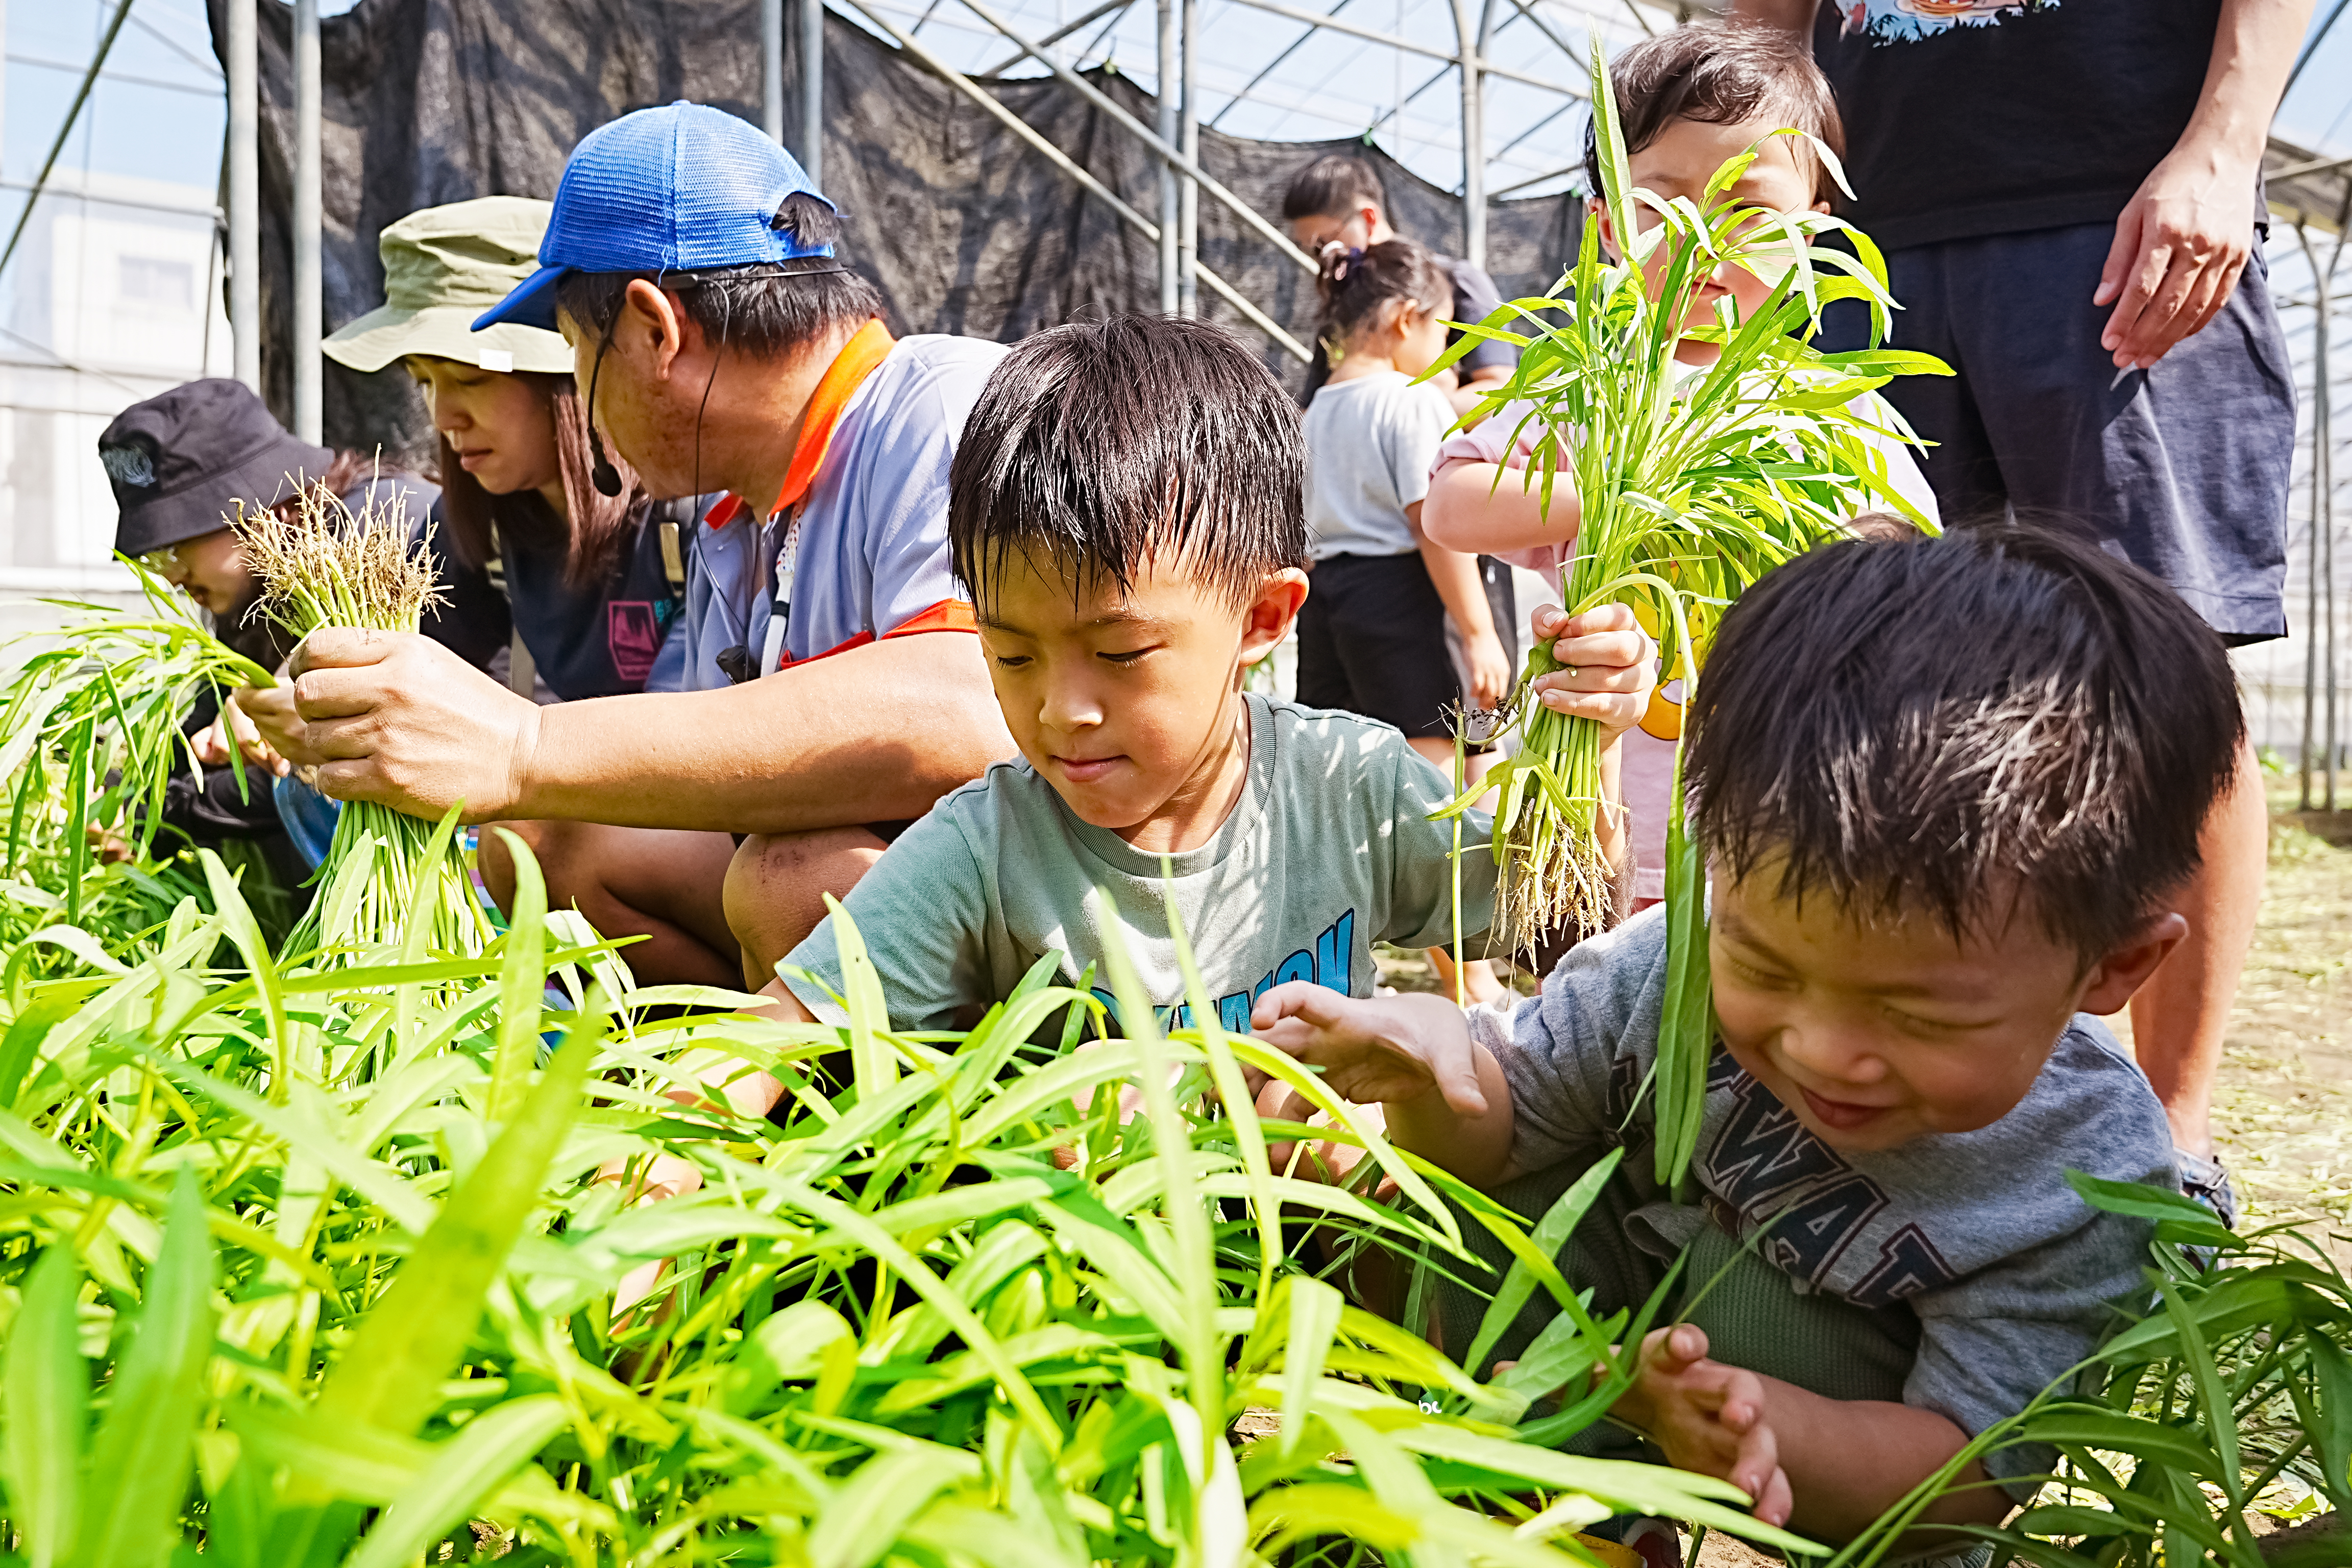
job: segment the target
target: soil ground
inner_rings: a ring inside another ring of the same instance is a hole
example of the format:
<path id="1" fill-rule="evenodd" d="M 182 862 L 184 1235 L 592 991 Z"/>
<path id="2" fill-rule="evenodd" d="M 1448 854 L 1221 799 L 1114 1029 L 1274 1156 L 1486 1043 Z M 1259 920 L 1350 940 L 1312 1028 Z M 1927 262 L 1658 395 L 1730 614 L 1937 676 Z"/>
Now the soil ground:
<path id="1" fill-rule="evenodd" d="M 2252 1220 L 2311 1222 L 2333 1235 L 2338 1257 L 2352 1257 L 2352 1244 L 2341 1234 L 2352 1228 L 2352 812 L 2299 814 L 2290 793 L 2274 793 L 2269 882 L 2257 933 L 2228 1037 L 2215 1112 L 2223 1155 Z"/>

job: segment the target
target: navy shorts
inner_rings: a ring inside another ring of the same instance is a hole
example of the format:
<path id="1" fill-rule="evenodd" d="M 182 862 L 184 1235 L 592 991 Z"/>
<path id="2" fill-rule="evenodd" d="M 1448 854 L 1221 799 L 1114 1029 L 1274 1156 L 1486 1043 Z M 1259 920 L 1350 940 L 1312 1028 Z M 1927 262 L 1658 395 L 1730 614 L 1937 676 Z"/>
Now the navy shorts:
<path id="1" fill-rule="evenodd" d="M 1882 392 L 1932 446 L 1921 460 L 1948 526 L 2015 514 L 2023 521 L 2076 530 L 2167 581 L 2231 645 L 2284 636 L 2285 535 L 2295 420 L 2294 381 L 2259 241 L 2230 301 L 2201 331 L 2178 344 L 2151 370 L 2121 376 L 2098 339 L 2113 309 L 2090 304 L 2115 229 L 2106 223 L 1944 241 L 1891 252 L 1886 258 L 1897 310 L 1889 342 L 1939 356 L 1956 375 L 1898 377 Z M 1825 346 L 1860 348 L 1867 324 L 1852 306 L 1837 306 L 1822 336 Z"/>
<path id="2" fill-rule="evenodd" d="M 1297 619 L 1297 700 L 1303 705 L 1352 711 L 1392 724 L 1409 737 L 1444 737 L 1453 734 L 1452 712 L 1464 695 L 1446 643 L 1447 611 L 1418 551 L 1391 556 L 1334 555 L 1315 563 L 1310 577 L 1310 592 Z M 1514 652 L 1508 572 L 1482 557 L 1482 575 L 1507 659 Z"/>

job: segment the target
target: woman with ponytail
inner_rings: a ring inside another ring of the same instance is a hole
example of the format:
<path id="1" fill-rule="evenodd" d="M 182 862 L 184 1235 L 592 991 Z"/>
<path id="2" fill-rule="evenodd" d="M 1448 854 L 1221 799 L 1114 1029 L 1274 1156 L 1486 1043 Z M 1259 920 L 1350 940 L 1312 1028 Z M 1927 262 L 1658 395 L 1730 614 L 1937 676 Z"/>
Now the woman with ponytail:
<path id="1" fill-rule="evenodd" d="M 1444 353 L 1454 283 L 1437 257 L 1412 241 L 1394 237 L 1360 249 L 1332 241 L 1321 252 L 1322 341 L 1332 370 L 1305 411 L 1311 468 L 1307 499 L 1313 588 L 1298 617 L 1297 700 L 1357 712 L 1394 724 L 1429 761 L 1451 773 L 1454 751 L 1452 717 L 1459 709 L 1499 707 L 1513 679 L 1512 610 L 1491 604 L 1477 558 L 1433 543 L 1422 534 L 1420 517 L 1429 470 L 1456 416 L 1444 391 L 1423 377 Z M 1484 1000 L 1502 993 L 1483 962 L 1465 975 L 1470 995 Z"/>

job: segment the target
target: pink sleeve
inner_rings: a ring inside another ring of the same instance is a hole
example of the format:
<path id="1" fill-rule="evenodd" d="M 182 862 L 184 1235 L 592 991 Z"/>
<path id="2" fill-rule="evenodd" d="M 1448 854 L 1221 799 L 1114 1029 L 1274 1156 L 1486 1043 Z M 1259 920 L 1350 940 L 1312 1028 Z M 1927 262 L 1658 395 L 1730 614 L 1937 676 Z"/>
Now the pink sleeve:
<path id="1" fill-rule="evenodd" d="M 1531 407 L 1523 402 L 1510 402 L 1470 429 L 1452 435 L 1441 446 L 1431 469 L 1433 478 L 1452 462 L 1474 462 L 1504 464 L 1523 468 L 1532 454 L 1533 445 L 1520 430 Z M 1540 427 L 1527 424 L 1528 432 Z"/>
<path id="2" fill-rule="evenodd" d="M 1487 463 L 1522 469 L 1533 456 L 1534 437 L 1543 426 L 1528 419 L 1532 407 L 1522 401 L 1506 405 L 1470 429 L 1450 436 L 1441 446 L 1431 468 L 1432 479 L 1454 463 Z M 1508 565 L 1540 573 L 1557 573 L 1569 555 L 1564 546 L 1544 545 L 1518 551 L 1489 553 Z"/>

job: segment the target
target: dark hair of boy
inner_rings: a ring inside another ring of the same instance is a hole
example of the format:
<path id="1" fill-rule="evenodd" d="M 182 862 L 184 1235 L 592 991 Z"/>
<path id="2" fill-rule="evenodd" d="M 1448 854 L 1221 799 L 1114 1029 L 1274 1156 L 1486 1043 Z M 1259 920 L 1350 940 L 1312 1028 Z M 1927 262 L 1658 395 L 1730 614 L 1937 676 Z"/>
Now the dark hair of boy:
<path id="1" fill-rule="evenodd" d="M 642 279 L 677 293 L 683 313 L 709 341 L 765 361 L 787 356 L 833 329 L 856 327 L 882 313 L 882 300 L 874 285 L 831 258 L 811 257 L 806 259 L 685 272 L 567 273 L 557 286 L 558 310 L 593 332 L 603 334 L 615 322 L 630 282 Z M 797 192 L 783 199 L 773 224 L 804 246 L 836 245 L 841 237 L 839 214 L 816 196 Z"/>
<path id="2" fill-rule="evenodd" d="M 1683 26 L 1644 39 L 1610 61 L 1610 77 L 1627 153 L 1643 151 L 1676 120 L 1725 126 L 1761 121 L 1810 133 L 1842 159 L 1845 146 L 1843 124 L 1831 88 L 1805 46 L 1776 31 L 1759 28 Z M 1816 200 L 1832 201 L 1839 195 L 1828 168 L 1807 142 L 1791 141 L 1799 169 L 1811 173 Z M 1583 174 L 1589 195 L 1602 192 L 1596 130 L 1588 119 L 1584 139 Z"/>
<path id="3" fill-rule="evenodd" d="M 1359 329 L 1376 322 L 1390 308 L 1409 304 L 1426 313 L 1446 314 L 1454 306 L 1454 279 L 1431 250 L 1401 237 L 1357 250 L 1335 241 L 1323 247 L 1318 281 L 1323 336 L 1327 343 L 1340 349 Z"/>
<path id="4" fill-rule="evenodd" d="M 994 371 L 970 415 L 951 465 L 948 529 L 953 573 L 985 615 L 990 584 L 1014 555 L 1053 563 L 1084 584 L 1108 578 L 1124 591 L 1151 564 L 1181 571 L 1243 603 L 1272 571 L 1306 564 L 1303 484 L 1307 456 L 1297 407 L 1266 368 L 1225 331 L 1194 320 L 1123 315 L 1058 326 L 1022 340 Z"/>
<path id="5" fill-rule="evenodd" d="M 1384 188 L 1370 161 L 1357 155 L 1334 153 L 1317 157 L 1298 171 L 1286 191 L 1281 213 L 1286 222 L 1353 211 L 1364 205 L 1375 206 L 1387 216 Z"/>
<path id="6" fill-rule="evenodd" d="M 1697 691 L 1685 769 L 1702 844 L 1734 879 L 1778 870 L 1780 897 L 1823 894 L 1861 919 L 1925 910 L 1957 937 L 2024 913 L 2090 963 L 2123 943 L 2199 867 L 2200 829 L 2232 773 L 2244 723 L 2224 645 L 2163 582 L 2079 539 L 2046 529 L 1987 524 L 1932 539 L 1824 545 L 1765 575 L 1726 614 Z"/>

